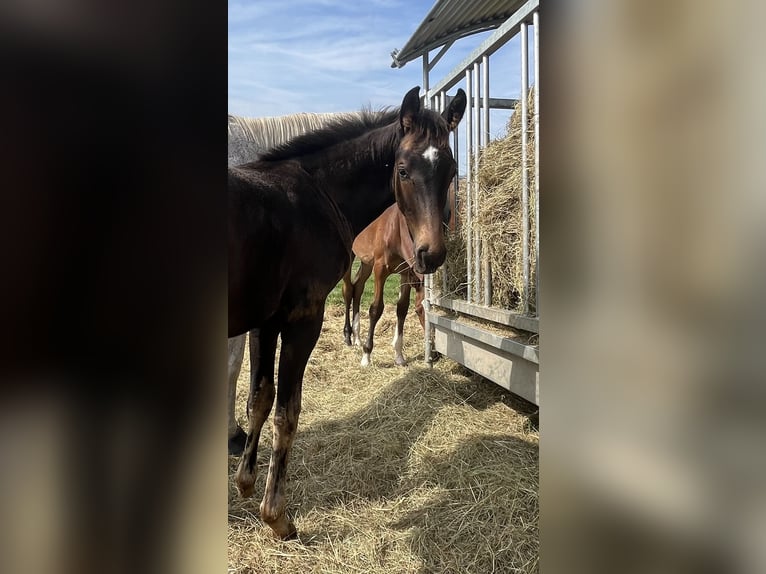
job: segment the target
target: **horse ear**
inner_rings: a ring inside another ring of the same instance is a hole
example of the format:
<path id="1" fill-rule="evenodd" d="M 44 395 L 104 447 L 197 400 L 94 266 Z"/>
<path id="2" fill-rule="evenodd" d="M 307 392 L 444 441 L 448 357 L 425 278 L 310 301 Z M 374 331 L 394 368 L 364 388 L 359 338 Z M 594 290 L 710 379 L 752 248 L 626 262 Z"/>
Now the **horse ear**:
<path id="1" fill-rule="evenodd" d="M 463 89 L 459 89 L 447 108 L 443 113 L 443 117 L 447 123 L 449 130 L 454 131 L 457 127 L 463 116 L 466 105 L 466 95 Z"/>
<path id="2" fill-rule="evenodd" d="M 420 87 L 417 86 L 408 91 L 404 98 L 400 110 L 400 124 L 405 134 L 411 130 L 416 117 L 420 113 L 421 105 L 419 95 Z"/>

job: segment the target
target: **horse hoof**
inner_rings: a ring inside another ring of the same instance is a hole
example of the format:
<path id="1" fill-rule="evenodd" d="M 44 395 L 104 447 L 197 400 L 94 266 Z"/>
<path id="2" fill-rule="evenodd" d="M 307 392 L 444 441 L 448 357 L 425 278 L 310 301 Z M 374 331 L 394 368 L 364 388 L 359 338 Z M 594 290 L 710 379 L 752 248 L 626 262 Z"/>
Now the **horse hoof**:
<path id="1" fill-rule="evenodd" d="M 360 365 L 363 367 L 368 367 L 370 363 L 370 358 L 369 354 L 365 353 L 362 358 L 361 361 Z"/>
<path id="2" fill-rule="evenodd" d="M 245 445 L 247 436 L 245 432 L 241 427 L 237 427 L 237 431 L 234 435 L 228 439 L 228 454 L 231 456 L 237 456 L 241 455 L 244 450 Z"/>
<path id="3" fill-rule="evenodd" d="M 284 536 L 279 534 L 279 538 L 283 541 L 298 540 L 298 535 L 297 530 L 294 525 L 290 522 L 290 528 Z"/>
<path id="4" fill-rule="evenodd" d="M 255 474 L 247 473 L 238 473 L 236 479 L 236 487 L 240 498 L 246 499 L 251 497 L 254 492 L 255 478 Z"/>
<path id="5" fill-rule="evenodd" d="M 256 470 L 255 465 L 251 467 L 245 457 L 241 457 L 239 462 L 235 477 L 235 485 L 239 495 L 242 498 L 248 498 L 252 496 L 254 492 L 254 488 L 256 480 Z"/>
<path id="6" fill-rule="evenodd" d="M 298 536 L 297 530 L 292 521 L 285 519 L 269 525 L 272 530 L 273 536 L 278 539 L 284 541 L 297 540 Z"/>
<path id="7" fill-rule="evenodd" d="M 395 364 L 398 366 L 406 366 L 407 363 L 404 357 L 396 357 L 395 360 Z"/>

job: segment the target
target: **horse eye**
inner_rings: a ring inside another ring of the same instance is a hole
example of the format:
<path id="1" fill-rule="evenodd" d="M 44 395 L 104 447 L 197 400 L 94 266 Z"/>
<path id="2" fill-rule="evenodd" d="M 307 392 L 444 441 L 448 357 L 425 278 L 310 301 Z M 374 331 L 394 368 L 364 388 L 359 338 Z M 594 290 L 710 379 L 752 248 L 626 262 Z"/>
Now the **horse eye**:
<path id="1" fill-rule="evenodd" d="M 401 179 L 406 179 L 408 176 L 407 171 L 403 168 L 401 166 L 398 170 L 398 174 Z"/>

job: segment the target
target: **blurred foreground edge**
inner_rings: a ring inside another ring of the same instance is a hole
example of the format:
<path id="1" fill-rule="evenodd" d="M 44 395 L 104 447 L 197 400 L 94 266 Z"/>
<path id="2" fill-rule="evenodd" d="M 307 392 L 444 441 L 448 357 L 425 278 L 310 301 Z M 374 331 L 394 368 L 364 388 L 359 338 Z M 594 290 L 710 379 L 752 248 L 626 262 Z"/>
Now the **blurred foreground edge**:
<path id="1" fill-rule="evenodd" d="M 541 79 L 541 253 L 541 295 L 547 311 L 541 319 L 541 572 L 765 572 L 764 540 L 766 530 L 765 367 L 766 306 L 764 169 L 764 78 L 757 54 L 763 54 L 762 9 L 748 3 L 542 2 L 544 75 Z"/>
<path id="2" fill-rule="evenodd" d="M 210 446 L 224 443 L 224 396 L 210 387 L 224 370 L 225 306 L 224 186 L 225 138 L 219 122 L 225 108 L 225 9 L 201 11 L 194 4 L 135 7 L 127 10 L 112 3 L 8 3 L 0 9 L 0 69 L 4 70 L 0 95 L 0 274 L 0 455 L 0 572 L 207 572 L 226 568 L 226 453 Z"/>

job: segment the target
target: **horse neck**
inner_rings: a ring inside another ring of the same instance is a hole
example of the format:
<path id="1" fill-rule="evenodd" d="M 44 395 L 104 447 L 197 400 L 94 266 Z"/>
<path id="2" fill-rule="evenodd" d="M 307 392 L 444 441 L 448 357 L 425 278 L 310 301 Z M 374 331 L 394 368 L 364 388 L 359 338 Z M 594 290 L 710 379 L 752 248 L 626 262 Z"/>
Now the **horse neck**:
<path id="1" fill-rule="evenodd" d="M 409 264 L 413 263 L 414 253 L 414 244 L 409 231 L 404 215 L 397 208 L 396 213 L 396 219 L 398 226 L 398 241 L 397 248 L 399 256 Z"/>
<path id="2" fill-rule="evenodd" d="M 396 151 L 400 138 L 397 123 L 373 130 L 352 140 L 341 142 L 319 153 L 302 159 L 301 163 L 304 169 L 315 176 L 315 181 L 337 204 L 342 214 L 349 223 L 355 236 L 361 232 L 395 201 L 391 181 Z"/>

